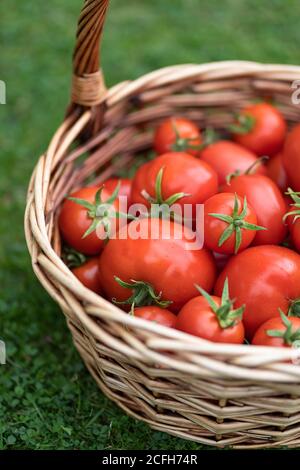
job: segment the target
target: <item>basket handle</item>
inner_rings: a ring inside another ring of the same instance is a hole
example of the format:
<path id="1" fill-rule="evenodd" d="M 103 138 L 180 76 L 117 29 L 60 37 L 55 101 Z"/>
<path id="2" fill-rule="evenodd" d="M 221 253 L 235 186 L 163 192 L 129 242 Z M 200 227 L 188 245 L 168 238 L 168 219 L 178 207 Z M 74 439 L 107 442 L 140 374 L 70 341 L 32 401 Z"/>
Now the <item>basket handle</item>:
<path id="1" fill-rule="evenodd" d="M 103 29 L 107 11 L 109 4 L 109 0 L 85 0 L 78 23 L 76 42 L 73 58 L 73 67 L 72 94 L 71 98 L 73 105 L 77 105 L 90 108 L 97 106 L 103 101 L 103 97 L 106 91 L 104 80 L 100 66 L 100 47 Z"/>

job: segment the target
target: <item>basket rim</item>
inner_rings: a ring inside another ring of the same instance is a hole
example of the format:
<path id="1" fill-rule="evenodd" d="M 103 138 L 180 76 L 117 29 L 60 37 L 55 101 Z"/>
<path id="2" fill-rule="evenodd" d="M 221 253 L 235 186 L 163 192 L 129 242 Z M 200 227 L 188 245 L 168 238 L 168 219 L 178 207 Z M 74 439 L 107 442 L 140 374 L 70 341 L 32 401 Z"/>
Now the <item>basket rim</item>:
<path id="1" fill-rule="evenodd" d="M 159 77 L 161 81 L 157 82 L 157 86 L 168 83 L 173 81 L 174 77 L 183 79 L 187 77 L 191 78 L 204 71 L 207 79 L 213 79 L 216 72 L 223 72 L 228 70 L 231 76 L 234 67 L 237 76 L 247 73 L 253 73 L 264 72 L 273 75 L 271 79 L 275 79 L 274 74 L 288 73 L 291 74 L 295 73 L 295 79 L 300 77 L 300 66 L 290 64 L 268 63 L 252 61 L 234 60 L 226 60 L 222 61 L 216 61 L 203 63 L 199 64 L 195 63 L 189 63 L 167 66 L 156 69 L 132 80 L 127 80 L 119 82 L 108 89 L 102 99 L 109 105 L 112 105 L 123 98 L 122 88 L 129 85 L 133 92 L 137 92 L 140 87 L 150 83 Z M 277 80 L 285 80 L 281 76 Z M 286 78 L 287 82 L 292 79 Z M 216 80 L 220 77 L 216 76 Z"/>

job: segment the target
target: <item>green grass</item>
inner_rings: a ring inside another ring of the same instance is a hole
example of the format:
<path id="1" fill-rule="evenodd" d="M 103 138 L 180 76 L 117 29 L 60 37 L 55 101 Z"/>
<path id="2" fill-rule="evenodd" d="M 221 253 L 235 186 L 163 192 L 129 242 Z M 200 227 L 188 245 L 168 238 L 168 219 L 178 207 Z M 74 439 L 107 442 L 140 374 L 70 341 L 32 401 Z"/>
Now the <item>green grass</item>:
<path id="1" fill-rule="evenodd" d="M 82 2 L 78 0 L 25 1 L 11 0 L 0 4 L 1 30 L 0 79 L 7 83 L 7 106 L 0 106 L 0 265 L 0 315 L 1 321 L 0 336 L 6 341 L 8 349 L 8 363 L 0 369 L 0 448 L 33 449 L 195 449 L 199 446 L 151 430 L 145 425 L 128 418 L 101 394 L 83 366 L 71 343 L 70 336 L 58 307 L 53 303 L 34 278 L 24 241 L 22 223 L 27 183 L 32 169 L 39 155 L 46 147 L 51 135 L 62 119 L 68 99 L 71 68 L 70 61 L 77 15 Z M 299 30 L 300 4 L 298 0 L 274 0 L 270 2 L 258 0 L 135 0 L 113 0 L 106 31 L 103 52 L 103 65 L 109 85 L 125 79 L 136 77 L 151 70 L 168 64 L 229 59 L 244 59 L 295 64 L 299 59 Z"/>

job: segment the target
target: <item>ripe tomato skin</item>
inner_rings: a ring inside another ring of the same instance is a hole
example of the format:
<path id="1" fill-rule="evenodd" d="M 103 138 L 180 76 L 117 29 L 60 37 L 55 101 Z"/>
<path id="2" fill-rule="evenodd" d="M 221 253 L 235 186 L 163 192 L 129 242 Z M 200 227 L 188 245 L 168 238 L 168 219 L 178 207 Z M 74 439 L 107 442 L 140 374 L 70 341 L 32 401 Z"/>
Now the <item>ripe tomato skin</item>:
<path id="1" fill-rule="evenodd" d="M 218 178 L 214 169 L 205 162 L 186 153 L 179 152 L 177 153 L 167 153 L 158 157 L 139 168 L 133 180 L 131 198 L 133 204 L 144 204 L 149 207 L 149 204 L 141 194 L 144 189 L 150 196 L 155 197 L 155 182 L 159 172 L 163 167 L 162 190 L 163 200 L 177 193 L 183 192 L 190 195 L 180 199 L 177 203 L 181 206 L 185 204 L 200 204 L 218 191 Z"/>
<path id="2" fill-rule="evenodd" d="M 287 248 L 278 246 L 266 245 L 248 248 L 236 256 L 231 258 L 223 271 L 220 275 L 215 286 L 215 295 L 220 296 L 226 278 L 228 278 L 232 298 L 236 299 L 235 305 L 238 307 L 245 304 L 246 308 L 243 317 L 243 323 L 245 327 L 247 338 L 252 338 L 255 332 L 262 323 L 273 317 L 279 317 L 279 307 L 286 315 L 292 301 L 300 297 L 300 256 L 295 252 Z"/>
<path id="3" fill-rule="evenodd" d="M 288 186 L 288 181 L 286 172 L 283 165 L 282 157 L 282 153 L 279 153 L 276 155 L 267 162 L 267 176 L 273 180 L 282 191 L 286 190 Z"/>
<path id="4" fill-rule="evenodd" d="M 286 171 L 289 182 L 294 191 L 300 191 L 300 124 L 297 124 L 291 131 L 287 136 L 283 151 L 282 158 L 283 164 Z"/>
<path id="5" fill-rule="evenodd" d="M 190 300 L 180 311 L 177 317 L 176 328 L 177 329 L 195 336 L 211 341 L 225 343 L 241 344 L 244 342 L 245 334 L 243 323 L 239 320 L 233 327 L 223 328 L 221 327 L 215 314 L 204 297 L 199 296 Z M 212 295 L 212 298 L 219 307 L 221 304 L 221 298 Z"/>
<path id="6" fill-rule="evenodd" d="M 235 195 L 231 193 L 218 193 L 207 200 L 204 205 L 204 229 L 205 243 L 206 247 L 215 252 L 218 253 L 230 255 L 235 253 L 235 247 L 236 237 L 235 232 L 219 247 L 219 242 L 220 238 L 228 226 L 226 222 L 213 217 L 208 214 L 213 213 L 217 213 L 231 216 L 234 209 L 235 199 Z M 252 243 L 257 231 L 241 228 L 242 236 L 241 244 L 238 252 L 240 252 L 249 246 Z M 243 221 L 257 225 L 257 217 L 255 212 L 251 206 L 248 203 L 247 214 Z M 238 196 L 239 208 L 239 214 L 241 213 L 243 206 L 243 199 Z"/>
<path id="7" fill-rule="evenodd" d="M 119 196 L 124 196 L 128 198 L 128 207 L 130 204 L 130 197 L 132 182 L 132 180 L 127 178 L 121 178 L 114 177 L 107 179 L 103 184 L 105 188 L 108 192 L 113 193 L 117 186 L 120 181 L 120 185 Z"/>
<path id="8" fill-rule="evenodd" d="M 252 130 L 245 134 L 233 133 L 234 140 L 241 145 L 247 148 L 259 156 L 272 156 L 281 151 L 283 146 L 287 131 L 287 125 L 285 120 L 281 113 L 273 106 L 267 103 L 258 103 L 246 107 L 240 114 L 253 117 L 256 121 Z"/>
<path id="9" fill-rule="evenodd" d="M 256 332 L 253 338 L 252 343 L 254 345 L 262 346 L 283 347 L 291 347 L 291 345 L 285 343 L 283 339 L 284 338 L 268 336 L 267 331 L 270 330 L 276 330 L 284 332 L 286 328 L 283 323 L 281 317 L 276 317 L 270 319 L 261 325 Z M 294 317 L 288 317 L 289 321 L 293 324 L 292 332 L 300 328 L 300 318 Z"/>
<path id="10" fill-rule="evenodd" d="M 157 294 L 162 293 L 162 300 L 174 302 L 167 308 L 173 312 L 177 312 L 188 300 L 198 295 L 195 284 L 201 285 L 207 292 L 212 290 L 216 276 L 216 269 L 213 257 L 209 251 L 205 249 L 188 250 L 190 241 L 183 236 L 180 240 L 183 226 L 163 219 L 142 219 L 138 221 L 132 221 L 126 226 L 121 228 L 116 238 L 110 240 L 104 249 L 99 261 L 101 283 L 108 299 L 113 300 L 124 301 L 130 297 L 132 291 L 121 286 L 115 281 L 115 276 L 119 277 L 122 281 L 129 282 L 133 280 L 149 282 Z M 144 238 L 135 238 L 129 235 L 135 232 L 144 233 Z M 169 230 L 171 235 L 169 239 L 161 235 Z M 151 239 L 151 230 L 159 235 L 155 238 Z"/>
<path id="11" fill-rule="evenodd" d="M 84 207 L 68 199 L 66 199 L 63 204 L 62 207 L 58 222 L 61 234 L 67 244 L 76 250 L 87 255 L 92 256 L 99 254 L 104 245 L 104 240 L 98 237 L 96 231 L 90 234 L 86 237 L 82 238 L 92 223 L 92 219 L 88 217 L 88 210 Z M 71 194 L 72 197 L 83 199 L 91 203 L 95 203 L 95 196 L 100 187 L 85 187 Z M 111 195 L 105 188 L 102 192 L 102 198 L 105 202 Z M 114 206 L 117 211 L 118 209 L 118 203 L 116 200 Z"/>
<path id="12" fill-rule="evenodd" d="M 201 153 L 201 159 L 209 164 L 214 168 L 218 175 L 220 185 L 225 184 L 227 176 L 237 171 L 243 173 L 247 171 L 251 165 L 258 161 L 258 157 L 254 153 L 238 144 L 234 142 L 224 140 L 216 142 L 206 147 Z M 261 174 L 266 174 L 266 169 L 264 165 L 260 164 L 255 167 L 254 173 Z"/>
<path id="13" fill-rule="evenodd" d="M 276 184 L 269 178 L 263 175 L 241 175 L 232 178 L 230 184 L 223 187 L 224 192 L 229 192 L 236 193 L 242 197 L 246 197 L 248 202 L 256 212 L 258 224 L 268 230 L 257 232 L 253 242 L 254 245 L 275 244 L 281 244 L 285 237 L 287 230 L 286 226 L 283 221 L 287 208 L 284 198 Z"/>
<path id="14" fill-rule="evenodd" d="M 98 294 L 101 294 L 102 290 L 99 277 L 99 261 L 98 257 L 93 257 L 82 265 L 78 267 L 72 269 L 73 274 L 78 278 L 83 285 L 92 291 Z"/>
<path id="15" fill-rule="evenodd" d="M 167 327 L 174 328 L 177 319 L 176 315 L 169 310 L 156 306 L 148 306 L 144 307 L 138 307 L 134 309 L 134 317 L 140 318 L 154 322 Z"/>
<path id="16" fill-rule="evenodd" d="M 187 119 L 179 117 L 171 117 L 163 122 L 156 130 L 154 137 L 154 148 L 158 155 L 174 151 L 173 147 L 176 142 L 176 133 L 174 127 L 176 127 L 178 135 L 181 139 L 185 139 L 190 140 L 190 143 L 194 146 L 200 146 L 202 143 L 202 139 L 200 131 L 196 125 L 191 121 Z M 183 149 L 183 151 L 197 157 L 200 155 L 200 150 L 195 150 L 188 148 Z"/>

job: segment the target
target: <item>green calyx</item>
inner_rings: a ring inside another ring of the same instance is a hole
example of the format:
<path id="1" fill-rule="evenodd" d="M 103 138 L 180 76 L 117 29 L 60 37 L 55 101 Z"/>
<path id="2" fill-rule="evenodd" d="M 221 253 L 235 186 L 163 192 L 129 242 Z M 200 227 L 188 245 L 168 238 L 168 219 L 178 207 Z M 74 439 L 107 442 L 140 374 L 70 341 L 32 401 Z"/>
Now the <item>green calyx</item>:
<path id="1" fill-rule="evenodd" d="M 285 315 L 281 309 L 279 309 L 280 316 L 283 323 L 285 327 L 285 331 L 277 330 L 267 330 L 266 333 L 268 336 L 273 337 L 282 338 L 284 342 L 284 344 L 289 345 L 291 345 L 296 341 L 300 340 L 300 329 L 294 330 L 293 332 L 293 325 L 289 318 Z"/>
<path id="2" fill-rule="evenodd" d="M 266 228 L 255 224 L 248 223 L 245 219 L 248 210 L 247 199 L 248 198 L 244 197 L 243 207 L 241 213 L 239 213 L 239 202 L 237 194 L 235 194 L 234 206 L 233 211 L 231 216 L 223 214 L 213 213 L 209 213 L 208 215 L 224 222 L 228 224 L 228 227 L 224 231 L 219 239 L 218 246 L 221 247 L 234 233 L 235 237 L 235 254 L 237 254 L 242 242 L 242 229 L 246 230 L 257 231 L 266 230 Z"/>
<path id="3" fill-rule="evenodd" d="M 284 215 L 283 219 L 284 223 L 289 216 L 293 217 L 293 225 L 300 217 L 300 192 L 296 192 L 294 191 L 290 188 L 289 187 L 287 191 L 285 194 L 289 196 L 290 196 L 293 201 L 293 204 L 292 204 L 295 208 L 294 210 L 290 211 Z"/>
<path id="4" fill-rule="evenodd" d="M 84 264 L 87 260 L 86 256 L 72 248 L 68 247 L 64 247 L 63 254 L 62 256 L 65 263 L 70 269 L 76 268 Z"/>
<path id="5" fill-rule="evenodd" d="M 191 195 L 183 192 L 176 193 L 172 195 L 168 198 L 164 200 L 162 193 L 162 182 L 164 171 L 164 167 L 162 167 L 159 171 L 156 178 L 155 185 L 155 196 L 153 197 L 148 194 L 144 189 L 141 193 L 141 194 L 146 200 L 152 204 L 163 205 L 171 206 L 181 199 L 185 197 L 190 196 Z"/>
<path id="6" fill-rule="evenodd" d="M 171 147 L 174 152 L 184 152 L 188 150 L 202 151 L 205 148 L 215 142 L 220 138 L 213 128 L 207 128 L 204 134 L 203 143 L 196 145 L 195 141 L 199 140 L 199 137 L 191 138 L 185 138 L 181 137 L 176 125 L 175 121 L 173 121 L 173 129 L 176 137 L 176 141 Z"/>
<path id="7" fill-rule="evenodd" d="M 132 295 L 128 299 L 124 301 L 117 301 L 116 299 L 112 299 L 115 304 L 120 305 L 128 305 L 136 307 L 140 307 L 153 305 L 158 306 L 162 308 L 167 308 L 173 301 L 167 301 L 161 300 L 162 292 L 156 294 L 152 286 L 148 283 L 143 281 L 139 281 L 131 280 L 131 282 L 126 282 L 122 281 L 119 277 L 115 276 L 116 281 L 121 287 L 132 290 Z"/>
<path id="8" fill-rule="evenodd" d="M 248 175 L 255 174 L 256 167 L 257 167 L 264 164 L 265 162 L 269 160 L 269 157 L 267 156 L 262 156 L 255 161 L 248 167 L 246 171 L 242 172 L 240 170 L 236 170 L 236 171 L 231 173 L 226 176 L 226 181 L 227 185 L 230 185 L 231 181 L 232 178 L 243 175 Z"/>
<path id="9" fill-rule="evenodd" d="M 233 309 L 233 305 L 235 300 L 230 299 L 229 293 L 228 278 L 225 279 L 221 300 L 221 304 L 222 305 L 218 306 L 211 296 L 203 289 L 199 286 L 195 286 L 200 293 L 207 301 L 212 310 L 215 314 L 218 320 L 220 327 L 224 329 L 227 328 L 233 327 L 237 322 L 241 321 L 245 308 L 245 304 L 237 309 Z"/>
<path id="10" fill-rule="evenodd" d="M 91 219 L 91 223 L 88 229 L 84 234 L 82 238 L 85 238 L 97 229 L 99 225 L 103 226 L 107 240 L 109 237 L 111 232 L 112 218 L 121 218 L 132 219 L 136 218 L 130 215 L 120 212 L 114 210 L 114 203 L 118 197 L 120 188 L 120 181 L 116 188 L 110 197 L 105 201 L 102 200 L 102 193 L 104 186 L 100 188 L 97 192 L 95 196 L 95 202 L 91 203 L 83 199 L 71 197 L 67 198 L 87 209 L 87 216 Z"/>
<path id="11" fill-rule="evenodd" d="M 256 119 L 252 116 L 248 114 L 244 114 L 236 113 L 234 116 L 235 120 L 235 123 L 230 125 L 228 129 L 235 134 L 237 134 L 244 135 L 250 133 L 254 128 L 256 123 Z"/>

